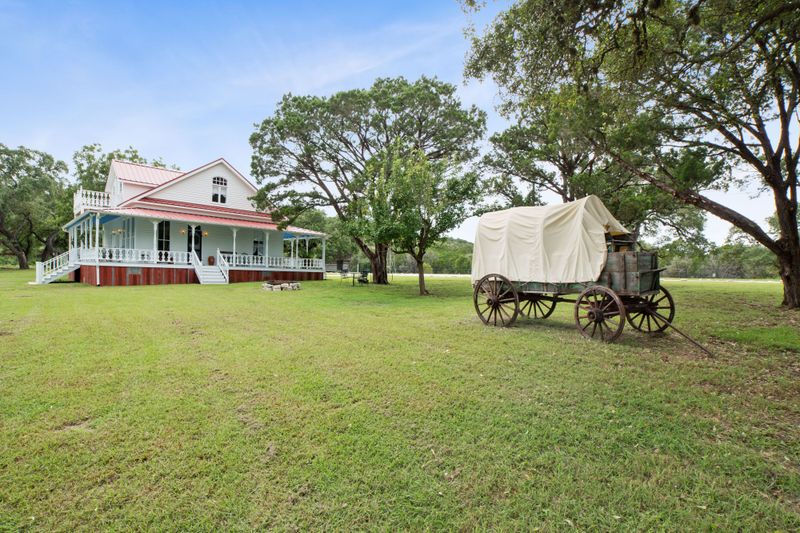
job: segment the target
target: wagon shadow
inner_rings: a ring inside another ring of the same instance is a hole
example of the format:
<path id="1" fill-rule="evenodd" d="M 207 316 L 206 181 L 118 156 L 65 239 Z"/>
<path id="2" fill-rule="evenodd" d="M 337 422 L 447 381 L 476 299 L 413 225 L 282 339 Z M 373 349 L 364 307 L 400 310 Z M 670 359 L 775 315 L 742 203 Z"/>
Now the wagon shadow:
<path id="1" fill-rule="evenodd" d="M 539 319 L 518 318 L 511 328 L 528 332 L 542 331 L 541 332 L 574 334 L 575 338 L 589 342 L 595 342 L 581 336 L 572 320 L 566 317 Z M 676 340 L 668 334 L 662 334 L 646 335 L 635 330 L 627 324 L 622 334 L 612 345 L 620 345 L 628 347 L 643 348 L 662 350 L 674 345 Z"/>

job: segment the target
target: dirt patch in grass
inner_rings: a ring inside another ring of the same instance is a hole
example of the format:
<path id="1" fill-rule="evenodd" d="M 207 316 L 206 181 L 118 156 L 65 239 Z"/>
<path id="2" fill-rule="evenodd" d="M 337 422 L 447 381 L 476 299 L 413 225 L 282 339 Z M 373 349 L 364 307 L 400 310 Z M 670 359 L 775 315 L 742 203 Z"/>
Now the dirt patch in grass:
<path id="1" fill-rule="evenodd" d="M 54 431 L 58 432 L 62 432 L 84 430 L 90 430 L 90 418 L 85 418 L 65 423 L 55 428 Z"/>

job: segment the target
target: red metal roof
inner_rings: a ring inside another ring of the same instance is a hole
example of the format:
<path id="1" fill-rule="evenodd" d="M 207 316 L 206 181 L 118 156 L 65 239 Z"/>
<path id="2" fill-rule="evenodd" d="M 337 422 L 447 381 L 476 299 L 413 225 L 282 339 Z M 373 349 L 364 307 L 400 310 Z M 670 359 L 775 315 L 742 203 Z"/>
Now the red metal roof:
<path id="1" fill-rule="evenodd" d="M 137 183 L 154 187 L 163 184 L 185 173 L 180 170 L 175 170 L 134 163 L 127 161 L 113 160 L 112 167 L 118 179 Z"/>
<path id="2" fill-rule="evenodd" d="M 241 227 L 248 227 L 250 228 L 276 230 L 277 224 L 265 221 L 263 222 L 222 217 L 185 213 L 144 208 L 119 208 L 117 209 L 110 209 L 102 211 L 103 214 L 115 214 L 123 216 L 137 216 L 163 220 L 179 221 Z"/>
<path id="3" fill-rule="evenodd" d="M 209 205 L 186 202 L 168 199 L 164 199 L 145 197 L 135 201 L 143 203 L 151 203 L 206 210 L 209 211 L 218 211 L 222 213 L 237 214 L 254 217 L 262 217 L 271 220 L 270 214 L 253 210 L 245 210 L 213 205 Z"/>

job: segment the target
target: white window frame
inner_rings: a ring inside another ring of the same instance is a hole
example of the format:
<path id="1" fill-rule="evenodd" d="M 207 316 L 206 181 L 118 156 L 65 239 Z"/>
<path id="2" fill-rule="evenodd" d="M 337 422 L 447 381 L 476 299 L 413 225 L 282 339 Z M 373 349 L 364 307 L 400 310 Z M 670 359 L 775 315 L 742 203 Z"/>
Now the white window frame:
<path id="1" fill-rule="evenodd" d="M 212 203 L 219 204 L 226 204 L 227 202 L 228 189 L 227 184 L 227 179 L 219 176 L 212 177 Z"/>
<path id="2" fill-rule="evenodd" d="M 253 255 L 262 257 L 266 256 L 265 243 L 263 239 L 254 239 L 253 244 Z"/>

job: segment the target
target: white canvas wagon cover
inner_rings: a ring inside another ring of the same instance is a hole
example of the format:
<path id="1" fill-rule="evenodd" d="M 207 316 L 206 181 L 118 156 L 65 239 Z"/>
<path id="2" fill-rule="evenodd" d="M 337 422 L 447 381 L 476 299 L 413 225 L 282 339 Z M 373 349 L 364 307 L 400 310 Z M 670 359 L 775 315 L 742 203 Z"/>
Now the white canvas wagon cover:
<path id="1" fill-rule="evenodd" d="M 513 281 L 559 283 L 590 282 L 596 281 L 605 265 L 607 255 L 606 232 L 615 235 L 630 233 L 611 214 L 598 197 L 592 195 L 570 203 L 535 207 L 520 207 L 487 213 L 480 217 L 475 238 L 472 265 L 472 277 L 473 283 L 489 273 L 501 274 Z"/>

